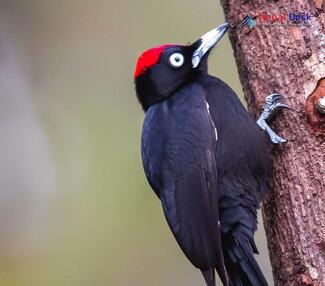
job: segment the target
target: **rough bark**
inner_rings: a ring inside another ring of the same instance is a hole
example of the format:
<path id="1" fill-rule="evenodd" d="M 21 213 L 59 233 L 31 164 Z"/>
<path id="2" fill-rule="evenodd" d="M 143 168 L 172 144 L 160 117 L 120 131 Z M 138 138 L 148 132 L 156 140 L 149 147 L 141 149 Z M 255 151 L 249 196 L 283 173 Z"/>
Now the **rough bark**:
<path id="1" fill-rule="evenodd" d="M 324 177 L 324 115 L 320 115 L 314 107 L 315 99 L 325 95 L 325 24 L 324 1 L 301 0 L 297 1 L 264 1 L 222 0 L 227 22 L 231 25 L 229 33 L 234 50 L 240 77 L 250 112 L 256 117 L 262 109 L 265 96 L 271 93 L 278 92 L 284 95 L 284 102 L 294 109 L 290 112 L 286 111 L 276 118 L 273 126 L 281 136 L 290 140 L 285 145 L 273 147 L 274 168 L 273 191 L 263 204 L 263 214 L 275 285 L 325 285 L 325 200 Z M 273 15 L 286 14 L 297 11 L 312 14 L 311 22 L 289 25 L 287 21 L 283 23 L 260 22 L 258 16 L 262 13 Z M 241 21 L 248 15 L 256 18 L 256 26 L 252 28 L 242 28 Z"/>

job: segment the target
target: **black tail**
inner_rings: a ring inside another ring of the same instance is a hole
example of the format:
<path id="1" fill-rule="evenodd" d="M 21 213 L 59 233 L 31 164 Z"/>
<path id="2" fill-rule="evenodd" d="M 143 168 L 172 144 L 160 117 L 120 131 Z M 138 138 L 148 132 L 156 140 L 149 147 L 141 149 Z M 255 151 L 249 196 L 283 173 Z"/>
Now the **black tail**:
<path id="1" fill-rule="evenodd" d="M 245 235 L 241 234 L 229 234 L 223 236 L 223 243 L 224 255 L 225 263 L 229 278 L 230 282 L 230 286 L 268 286 L 267 282 L 254 257 L 254 252 L 258 253 L 257 249 L 255 245 L 254 241 L 250 241 Z"/>
<path id="2" fill-rule="evenodd" d="M 215 273 L 213 268 L 211 268 L 207 270 L 201 270 L 202 273 L 206 282 L 206 285 L 209 286 L 215 286 Z"/>

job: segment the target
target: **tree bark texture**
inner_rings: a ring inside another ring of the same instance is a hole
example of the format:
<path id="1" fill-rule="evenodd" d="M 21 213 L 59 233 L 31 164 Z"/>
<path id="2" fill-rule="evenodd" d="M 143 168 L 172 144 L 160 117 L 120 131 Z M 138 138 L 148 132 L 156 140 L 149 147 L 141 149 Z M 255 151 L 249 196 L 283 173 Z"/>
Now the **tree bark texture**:
<path id="1" fill-rule="evenodd" d="M 281 136 L 288 139 L 288 143 L 280 146 L 274 146 L 272 150 L 274 166 L 273 189 L 263 204 L 263 214 L 275 285 L 325 285 L 325 199 L 324 176 L 324 116 L 315 109 L 315 104 L 319 98 L 325 95 L 325 1 L 314 0 L 268 1 L 221 0 L 227 21 L 230 25 L 229 33 L 249 110 L 255 117 L 261 112 L 265 98 L 269 94 L 277 92 L 284 95 L 284 102 L 294 110 L 285 111 L 276 118 L 272 125 Z M 311 20 L 290 24 L 288 19 L 276 17 L 261 22 L 260 15 L 287 15 L 293 12 L 304 12 L 312 15 Z M 249 14 L 255 21 L 255 27 L 242 27 L 241 22 Z"/>

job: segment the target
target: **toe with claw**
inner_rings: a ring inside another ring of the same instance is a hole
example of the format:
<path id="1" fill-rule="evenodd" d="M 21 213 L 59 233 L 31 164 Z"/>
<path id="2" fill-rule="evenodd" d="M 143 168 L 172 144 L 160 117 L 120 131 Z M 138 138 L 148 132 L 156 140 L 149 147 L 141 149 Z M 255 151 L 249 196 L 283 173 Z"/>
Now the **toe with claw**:
<path id="1" fill-rule="evenodd" d="M 283 109 L 291 109 L 286 105 L 280 102 L 282 98 L 283 100 L 283 96 L 279 94 L 272 94 L 268 96 L 267 96 L 265 100 L 264 110 L 261 115 L 257 121 L 257 123 L 260 127 L 263 130 L 267 133 L 271 140 L 274 144 L 279 144 L 287 142 L 287 140 L 282 138 L 275 133 L 267 123 L 269 121 L 270 121 L 277 112 Z"/>

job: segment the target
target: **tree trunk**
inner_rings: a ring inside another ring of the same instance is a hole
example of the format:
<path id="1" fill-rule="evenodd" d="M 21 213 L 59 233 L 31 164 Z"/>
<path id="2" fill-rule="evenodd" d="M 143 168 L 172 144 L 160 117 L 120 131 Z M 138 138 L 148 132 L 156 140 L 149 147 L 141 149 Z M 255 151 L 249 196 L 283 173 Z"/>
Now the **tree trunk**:
<path id="1" fill-rule="evenodd" d="M 319 0 L 279 1 L 267 1 L 221 0 L 230 27 L 229 34 L 234 50 L 241 81 L 243 86 L 249 110 L 256 117 L 261 112 L 265 97 L 275 91 L 284 95 L 284 102 L 294 110 L 283 112 L 275 121 L 273 125 L 281 136 L 289 140 L 285 145 L 273 147 L 274 176 L 273 181 L 273 191 L 266 199 L 262 208 L 275 285 L 325 285 L 325 200 L 324 177 L 324 116 L 316 110 L 315 105 L 319 98 L 325 95 L 325 24 L 324 1 Z M 292 12 L 304 12 L 313 16 L 306 22 L 289 24 L 288 18 L 278 16 L 268 19 L 265 15 L 287 15 Z M 241 22 L 249 14 L 255 21 L 255 27 L 242 27 Z M 259 16 L 264 13 L 264 20 Z"/>

